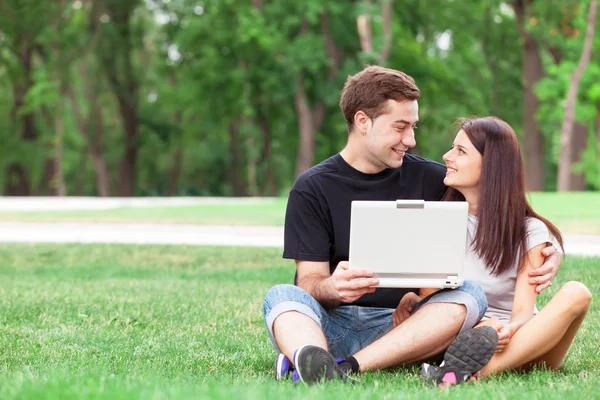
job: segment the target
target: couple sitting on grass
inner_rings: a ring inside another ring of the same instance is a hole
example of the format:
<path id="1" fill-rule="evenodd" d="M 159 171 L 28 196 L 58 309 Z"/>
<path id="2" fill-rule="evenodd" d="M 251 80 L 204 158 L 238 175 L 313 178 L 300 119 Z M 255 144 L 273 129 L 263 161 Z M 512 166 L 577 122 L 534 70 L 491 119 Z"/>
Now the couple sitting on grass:
<path id="1" fill-rule="evenodd" d="M 264 320 L 276 351 L 275 376 L 312 383 L 327 380 L 349 381 L 363 372 L 422 363 L 421 375 L 441 386 L 456 384 L 510 370 L 525 371 L 535 366 L 559 369 L 590 305 L 591 293 L 581 282 L 566 282 L 544 308 L 538 312 L 535 306 L 536 296 L 550 286 L 560 266 L 561 257 L 552 244 L 554 239 L 562 249 L 562 236 L 555 226 L 534 212 L 527 202 L 523 162 L 515 133 L 507 123 L 495 117 L 477 118 L 463 121 L 450 150 L 443 156 L 446 166 L 405 152 L 414 146 L 420 93 L 412 78 L 399 71 L 372 66 L 347 79 L 341 97 L 340 106 L 348 125 L 349 135 L 346 147 L 339 153 L 308 170 L 297 179 L 290 193 L 286 212 L 283 257 L 296 260 L 295 285 L 277 285 L 267 293 L 264 303 Z M 348 269 L 350 214 L 352 200 L 394 201 L 398 199 L 468 201 L 468 251 L 465 264 L 465 283 L 457 289 L 374 289 L 379 282 L 369 271 Z"/>

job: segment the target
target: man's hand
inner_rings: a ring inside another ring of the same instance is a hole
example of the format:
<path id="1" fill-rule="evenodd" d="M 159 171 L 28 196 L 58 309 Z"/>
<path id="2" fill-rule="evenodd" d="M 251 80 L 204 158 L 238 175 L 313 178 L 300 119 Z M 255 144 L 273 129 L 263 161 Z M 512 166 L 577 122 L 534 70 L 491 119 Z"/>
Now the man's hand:
<path id="1" fill-rule="evenodd" d="M 399 325 L 405 320 L 409 317 L 415 306 L 421 299 L 416 293 L 410 292 L 403 296 L 398 306 L 395 310 L 392 315 L 393 319 L 393 328 Z"/>
<path id="2" fill-rule="evenodd" d="M 346 261 L 341 261 L 333 273 L 327 280 L 330 292 L 332 297 L 343 303 L 351 303 L 358 299 L 365 294 L 372 293 L 376 290 L 375 286 L 379 285 L 379 279 L 373 277 L 372 271 L 357 269 L 349 269 L 349 263 Z"/>
<path id="3" fill-rule="evenodd" d="M 542 254 L 545 258 L 544 264 L 540 267 L 532 270 L 529 274 L 530 277 L 529 284 L 536 285 L 536 291 L 539 295 L 544 290 L 552 285 L 552 280 L 558 271 L 562 260 L 560 255 L 553 246 L 547 246 L 542 250 Z"/>

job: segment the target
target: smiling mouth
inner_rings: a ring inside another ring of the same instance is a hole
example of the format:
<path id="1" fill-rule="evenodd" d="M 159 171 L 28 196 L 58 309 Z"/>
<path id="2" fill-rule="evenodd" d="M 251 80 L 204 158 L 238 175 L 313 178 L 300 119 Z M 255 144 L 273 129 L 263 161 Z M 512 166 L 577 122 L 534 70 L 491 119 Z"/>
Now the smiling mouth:
<path id="1" fill-rule="evenodd" d="M 400 150 L 393 148 L 391 149 L 398 154 L 403 155 L 405 154 L 405 151 L 404 150 Z"/>
<path id="2" fill-rule="evenodd" d="M 457 170 L 453 168 L 449 167 L 447 167 L 447 174 L 455 173 Z"/>

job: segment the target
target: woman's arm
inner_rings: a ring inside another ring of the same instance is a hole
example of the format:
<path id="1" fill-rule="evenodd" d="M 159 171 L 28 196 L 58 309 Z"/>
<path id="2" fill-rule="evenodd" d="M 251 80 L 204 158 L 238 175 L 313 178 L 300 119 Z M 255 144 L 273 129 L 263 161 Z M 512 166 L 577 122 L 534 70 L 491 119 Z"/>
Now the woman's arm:
<path id="1" fill-rule="evenodd" d="M 540 251 L 547 246 L 544 243 L 530 249 L 525 255 L 523 265 L 517 276 L 513 304 L 509 326 L 511 336 L 523 325 L 530 319 L 533 315 L 537 293 L 534 286 L 529 284 L 529 272 L 540 267 L 544 262 L 544 258 Z"/>

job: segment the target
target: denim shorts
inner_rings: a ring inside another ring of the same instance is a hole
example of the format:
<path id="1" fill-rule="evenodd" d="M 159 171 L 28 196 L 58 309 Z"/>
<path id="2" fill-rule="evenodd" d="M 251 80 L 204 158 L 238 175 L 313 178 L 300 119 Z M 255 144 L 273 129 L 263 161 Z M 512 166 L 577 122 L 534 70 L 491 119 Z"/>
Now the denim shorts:
<path id="1" fill-rule="evenodd" d="M 299 312 L 314 320 L 322 329 L 327 339 L 331 353 L 336 357 L 346 357 L 355 353 L 373 342 L 391 330 L 393 326 L 392 315 L 394 309 L 356 306 L 348 305 L 329 310 L 324 309 L 315 299 L 302 289 L 293 285 L 284 284 L 271 287 L 265 298 L 263 308 L 263 315 L 270 338 L 276 351 L 279 352 L 273 336 L 273 324 L 276 318 L 283 313 L 291 311 Z M 471 281 L 465 281 L 463 285 L 456 289 L 444 289 L 424 298 L 414 308 L 413 313 L 425 304 L 438 303 L 453 303 L 465 305 L 468 313 L 460 331 L 472 328 L 481 320 L 488 306 L 485 294 L 479 286 Z"/>

